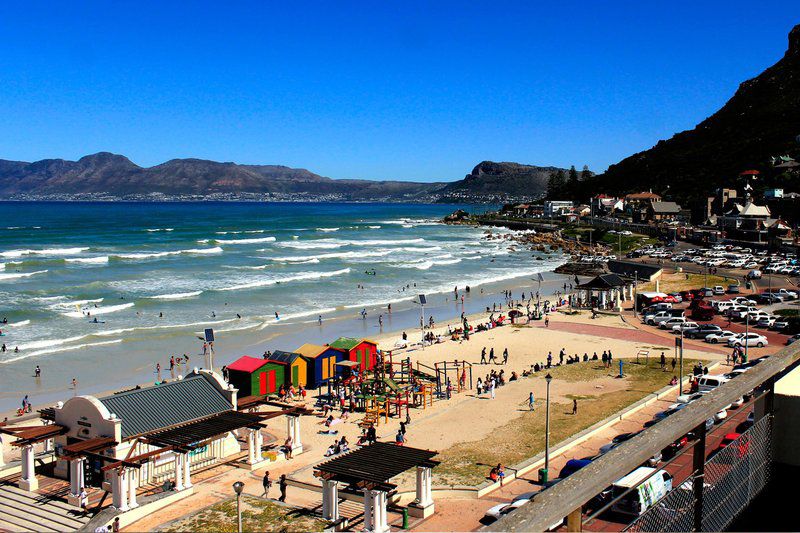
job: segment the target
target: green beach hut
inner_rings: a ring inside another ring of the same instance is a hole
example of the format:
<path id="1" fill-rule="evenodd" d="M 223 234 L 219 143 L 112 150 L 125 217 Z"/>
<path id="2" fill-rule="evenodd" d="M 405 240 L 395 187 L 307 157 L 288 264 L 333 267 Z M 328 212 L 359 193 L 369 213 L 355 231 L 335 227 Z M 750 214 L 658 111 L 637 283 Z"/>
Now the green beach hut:
<path id="1" fill-rule="evenodd" d="M 279 361 L 248 356 L 243 356 L 227 366 L 229 382 L 239 390 L 239 398 L 250 396 L 263 396 L 277 393 L 280 386 L 284 384 L 285 376 L 285 364 Z"/>

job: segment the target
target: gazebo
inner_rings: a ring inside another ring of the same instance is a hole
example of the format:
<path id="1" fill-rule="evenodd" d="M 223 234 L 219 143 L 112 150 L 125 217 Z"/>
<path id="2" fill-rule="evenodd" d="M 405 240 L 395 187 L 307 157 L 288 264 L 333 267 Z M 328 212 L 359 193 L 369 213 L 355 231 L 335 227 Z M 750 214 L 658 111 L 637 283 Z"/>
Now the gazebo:
<path id="1" fill-rule="evenodd" d="M 599 308 L 603 309 L 612 308 L 619 310 L 621 307 L 621 302 L 624 298 L 624 288 L 630 284 L 617 274 L 601 274 L 585 283 L 576 286 L 577 289 L 585 294 L 579 299 L 593 308 Z"/>
<path id="2" fill-rule="evenodd" d="M 432 480 L 432 468 L 440 464 L 432 459 L 439 452 L 377 442 L 371 445 L 363 447 L 316 466 L 314 475 L 322 480 L 323 491 L 323 518 L 332 521 L 339 520 L 338 497 L 338 483 L 343 483 L 364 494 L 364 530 L 382 533 L 390 531 L 387 519 L 387 509 L 388 497 L 396 490 L 396 485 L 389 483 L 391 479 L 416 466 L 416 498 L 409 507 L 410 515 L 426 518 L 434 512 L 434 505 L 431 494 Z"/>

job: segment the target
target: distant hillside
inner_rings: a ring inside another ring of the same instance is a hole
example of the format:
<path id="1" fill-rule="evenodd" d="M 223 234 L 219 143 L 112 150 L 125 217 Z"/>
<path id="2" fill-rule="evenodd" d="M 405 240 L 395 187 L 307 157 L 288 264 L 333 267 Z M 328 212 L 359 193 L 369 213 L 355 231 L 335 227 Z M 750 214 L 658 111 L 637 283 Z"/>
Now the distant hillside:
<path id="1" fill-rule="evenodd" d="M 731 185 L 734 178 L 743 170 L 769 170 L 769 157 L 788 154 L 798 157 L 800 149 L 797 138 L 800 133 L 800 24 L 789 33 L 789 48 L 782 59 L 755 78 L 744 82 L 725 106 L 691 130 L 679 133 L 670 139 L 661 141 L 651 149 L 635 154 L 610 167 L 607 172 L 594 178 L 591 189 L 596 192 L 604 191 L 616 193 L 651 189 L 662 193 L 668 190 L 670 195 L 679 200 L 697 199 L 723 185 Z M 793 190 L 800 189 L 796 181 L 788 185 Z"/>
<path id="2" fill-rule="evenodd" d="M 172 196 L 251 193 L 307 194 L 317 196 L 331 195 L 350 200 L 389 199 L 413 199 L 426 200 L 428 195 L 442 188 L 444 183 L 427 183 L 357 180 L 335 180 L 315 174 L 307 170 L 273 165 L 243 165 L 196 159 L 176 159 L 148 168 L 138 166 L 122 155 L 101 152 L 73 161 L 58 159 L 43 160 L 32 163 L 0 160 L 0 196 L 7 197 L 17 195 L 37 196 L 58 195 L 104 194 L 113 196 L 142 195 L 158 193 Z"/>
<path id="3" fill-rule="evenodd" d="M 509 162 L 498 162 L 484 161 L 479 164 L 462 180 L 450 183 L 442 189 L 442 194 L 445 198 L 470 196 L 477 197 L 500 197 L 527 198 L 541 197 L 546 193 L 549 175 L 559 171 L 568 172 L 556 167 L 542 167 Z"/>

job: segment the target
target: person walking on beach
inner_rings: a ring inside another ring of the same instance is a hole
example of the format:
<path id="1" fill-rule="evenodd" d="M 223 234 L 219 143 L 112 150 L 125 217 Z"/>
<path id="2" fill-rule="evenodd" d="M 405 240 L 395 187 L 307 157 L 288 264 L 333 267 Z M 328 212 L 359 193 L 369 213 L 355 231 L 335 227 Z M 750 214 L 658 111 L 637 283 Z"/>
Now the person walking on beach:
<path id="1" fill-rule="evenodd" d="M 496 358 L 494 354 L 494 349 L 495 348 L 491 347 L 489 352 L 489 356 L 488 361 L 491 365 L 491 363 L 496 363 Z"/>
<path id="2" fill-rule="evenodd" d="M 383 315 L 381 314 L 380 313 L 378 321 L 379 323 L 379 328 L 382 329 L 383 325 Z"/>
<path id="3" fill-rule="evenodd" d="M 318 325 L 322 326 L 322 317 L 320 314 L 318 317 Z"/>
<path id="4" fill-rule="evenodd" d="M 545 316 L 545 327 L 548 328 L 549 328 L 549 316 Z"/>
<path id="5" fill-rule="evenodd" d="M 263 497 L 268 499 L 268 492 L 272 485 L 272 482 L 269 477 L 270 474 L 269 471 L 266 471 L 262 480 L 262 485 L 264 489 Z"/>
<path id="6" fill-rule="evenodd" d="M 486 348 L 484 347 L 482 348 L 480 364 L 487 364 L 486 355 Z"/>
<path id="7" fill-rule="evenodd" d="M 495 399 L 495 393 L 496 383 L 495 378 L 491 378 L 489 386 L 490 392 L 490 397 L 491 399 Z"/>
<path id="8" fill-rule="evenodd" d="M 39 365 L 36 365 L 35 370 L 34 377 L 36 378 L 40 378 L 41 376 L 41 370 Z"/>
<path id="9" fill-rule="evenodd" d="M 662 350 L 660 357 L 660 368 L 663 370 L 661 371 L 666 371 L 666 359 L 665 354 Z"/>
<path id="10" fill-rule="evenodd" d="M 161 380 L 161 368 L 160 363 L 156 363 L 156 367 L 155 372 L 159 381 Z"/>
<path id="11" fill-rule="evenodd" d="M 548 352 L 547 359 L 547 368 L 550 368 L 552 365 L 552 352 Z"/>
<path id="12" fill-rule="evenodd" d="M 283 473 L 279 479 L 279 484 L 280 496 L 278 499 L 279 502 L 285 502 L 286 498 L 286 493 L 288 485 L 286 475 Z"/>
<path id="13" fill-rule="evenodd" d="M 73 377 L 71 382 L 73 390 L 76 390 L 77 388 L 77 379 Z"/>
<path id="14" fill-rule="evenodd" d="M 534 393 L 531 391 L 529 395 L 528 403 L 529 405 L 529 410 L 534 412 L 535 408 L 535 402 Z"/>
<path id="15" fill-rule="evenodd" d="M 675 357 L 673 357 L 671 363 L 672 372 L 674 373 L 677 362 Z"/>
<path id="16" fill-rule="evenodd" d="M 559 365 L 563 365 L 564 364 L 565 350 L 566 349 L 562 348 L 559 353 Z"/>
<path id="17" fill-rule="evenodd" d="M 576 415 L 578 410 L 578 406 L 577 399 L 573 398 L 573 405 L 572 414 L 575 415 Z"/>
<path id="18" fill-rule="evenodd" d="M 508 358 L 508 350 L 506 347 L 503 352 L 503 365 L 507 364 Z"/>

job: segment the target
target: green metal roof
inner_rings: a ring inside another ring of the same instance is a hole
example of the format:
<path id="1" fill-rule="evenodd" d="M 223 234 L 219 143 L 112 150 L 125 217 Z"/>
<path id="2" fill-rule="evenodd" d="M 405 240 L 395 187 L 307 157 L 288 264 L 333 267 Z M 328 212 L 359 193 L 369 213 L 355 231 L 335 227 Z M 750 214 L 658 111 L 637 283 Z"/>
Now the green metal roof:
<path id="1" fill-rule="evenodd" d="M 351 338 L 347 337 L 341 337 L 329 345 L 332 347 L 349 351 L 350 350 L 362 342 L 360 339 Z"/>
<path id="2" fill-rule="evenodd" d="M 292 364 L 297 358 L 301 357 L 301 354 L 292 352 L 288 352 L 279 350 L 274 350 L 268 359 L 278 362 L 288 364 Z"/>
<path id="3" fill-rule="evenodd" d="M 99 399 L 109 411 L 122 420 L 122 437 L 126 438 L 191 421 L 232 409 L 232 406 L 220 391 L 202 375 L 194 375 L 181 380 L 151 387 L 133 390 Z"/>

